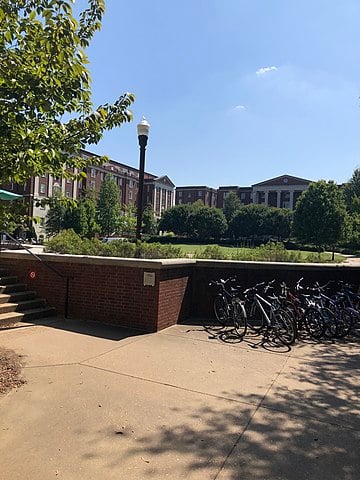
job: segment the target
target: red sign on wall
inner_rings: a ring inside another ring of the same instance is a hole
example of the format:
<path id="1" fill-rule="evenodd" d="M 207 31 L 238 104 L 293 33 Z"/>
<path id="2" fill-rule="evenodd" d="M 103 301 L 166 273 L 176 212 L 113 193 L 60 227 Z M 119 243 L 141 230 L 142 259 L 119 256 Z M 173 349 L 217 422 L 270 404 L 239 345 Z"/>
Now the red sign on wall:
<path id="1" fill-rule="evenodd" d="M 29 278 L 33 280 L 34 279 L 36 278 L 36 272 L 34 271 L 30 271 L 29 274 Z"/>

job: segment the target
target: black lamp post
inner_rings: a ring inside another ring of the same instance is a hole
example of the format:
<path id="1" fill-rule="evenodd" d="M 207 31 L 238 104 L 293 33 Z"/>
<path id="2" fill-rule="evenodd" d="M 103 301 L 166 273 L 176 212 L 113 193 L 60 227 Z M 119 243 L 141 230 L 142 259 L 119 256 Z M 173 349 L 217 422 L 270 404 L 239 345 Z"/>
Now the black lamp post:
<path id="1" fill-rule="evenodd" d="M 143 116 L 143 118 L 137 126 L 137 130 L 140 149 L 140 155 L 139 178 L 138 192 L 137 203 L 137 214 L 136 237 L 137 240 L 141 240 L 142 217 L 143 211 L 143 196 L 144 182 L 145 160 L 145 152 L 147 144 L 150 125 Z"/>

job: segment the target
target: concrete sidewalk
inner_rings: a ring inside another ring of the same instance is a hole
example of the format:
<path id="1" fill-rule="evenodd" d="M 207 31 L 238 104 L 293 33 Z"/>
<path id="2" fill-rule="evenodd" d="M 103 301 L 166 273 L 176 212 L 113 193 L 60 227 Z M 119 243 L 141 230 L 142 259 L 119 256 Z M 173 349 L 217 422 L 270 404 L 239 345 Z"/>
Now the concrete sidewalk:
<path id="1" fill-rule="evenodd" d="M 298 344 L 290 351 L 251 349 L 251 339 L 238 343 L 230 336 L 225 343 L 199 325 L 179 325 L 156 334 L 143 334 L 129 330 L 55 319 L 38 324 L 19 324 L 17 328 L 0 331 L 0 344 L 24 356 L 26 385 L 0 398 L 0 476 L 2 480 L 46 480 L 57 478 L 67 480 L 176 479 L 340 480 L 359 480 L 360 474 L 359 343 Z"/>

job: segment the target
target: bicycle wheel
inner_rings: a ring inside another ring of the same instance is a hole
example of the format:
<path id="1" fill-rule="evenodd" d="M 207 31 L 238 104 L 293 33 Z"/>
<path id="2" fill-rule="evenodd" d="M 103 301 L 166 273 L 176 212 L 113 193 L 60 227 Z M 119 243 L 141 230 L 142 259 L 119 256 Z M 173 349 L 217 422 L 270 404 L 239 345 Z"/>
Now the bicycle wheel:
<path id="1" fill-rule="evenodd" d="M 215 315 L 220 325 L 224 326 L 227 325 L 229 318 L 229 310 L 227 301 L 224 297 L 224 296 L 220 294 L 215 297 L 213 306 Z"/>
<path id="2" fill-rule="evenodd" d="M 328 338 L 333 338 L 337 336 L 339 328 L 338 326 L 338 322 L 336 316 L 329 308 L 323 307 L 322 307 L 320 311 L 324 321 L 324 336 Z"/>
<path id="3" fill-rule="evenodd" d="M 247 328 L 247 318 L 245 309 L 241 302 L 238 300 L 234 300 L 233 305 L 232 303 L 233 313 L 234 330 L 237 336 L 241 338 L 246 334 Z"/>
<path id="4" fill-rule="evenodd" d="M 275 337 L 279 339 L 284 345 L 289 346 L 293 344 L 296 338 L 297 334 L 296 324 L 295 323 L 287 312 L 283 310 L 279 309 L 280 310 L 275 311 L 272 318 Z"/>
<path id="5" fill-rule="evenodd" d="M 349 334 L 353 326 L 354 322 L 354 316 L 351 310 L 352 309 L 345 308 L 343 309 L 342 309 L 339 316 L 338 317 L 338 327 L 337 338 L 342 338 Z"/>
<path id="6" fill-rule="evenodd" d="M 254 303 L 250 306 L 250 310 L 247 317 L 247 324 L 251 330 L 255 332 L 259 332 L 265 327 L 266 323 L 263 313 L 259 307 L 256 303 Z"/>
<path id="7" fill-rule="evenodd" d="M 303 323 L 308 334 L 312 337 L 316 339 L 320 339 L 324 332 L 324 321 L 322 316 L 318 310 L 314 307 L 309 306 L 305 311 L 303 317 Z"/>

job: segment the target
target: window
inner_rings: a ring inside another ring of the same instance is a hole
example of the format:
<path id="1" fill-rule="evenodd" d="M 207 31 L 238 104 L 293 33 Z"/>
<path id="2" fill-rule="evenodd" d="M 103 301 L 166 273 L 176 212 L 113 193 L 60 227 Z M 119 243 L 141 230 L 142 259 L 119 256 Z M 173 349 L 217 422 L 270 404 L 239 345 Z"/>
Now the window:
<path id="1" fill-rule="evenodd" d="M 203 194 L 203 192 L 202 191 L 198 191 L 198 196 L 202 196 Z"/>
<path id="2" fill-rule="evenodd" d="M 191 198 L 191 193 L 188 193 L 188 198 Z"/>
<path id="3" fill-rule="evenodd" d="M 181 204 L 182 204 L 182 199 L 179 199 L 178 203 Z"/>
<path id="4" fill-rule="evenodd" d="M 71 179 L 67 178 L 66 181 L 67 184 L 70 184 L 71 183 Z"/>
<path id="5" fill-rule="evenodd" d="M 90 187 L 91 189 L 95 189 L 95 181 L 90 181 Z"/>
<path id="6" fill-rule="evenodd" d="M 104 179 L 104 172 L 101 172 L 100 175 L 101 181 L 105 180 Z"/>
<path id="7" fill-rule="evenodd" d="M 91 168 L 91 176 L 92 178 L 96 178 L 96 170 L 93 168 Z"/>
<path id="8" fill-rule="evenodd" d="M 118 186 L 122 186 L 122 178 L 118 178 Z"/>
<path id="9" fill-rule="evenodd" d="M 129 200 L 132 200 L 133 196 L 133 194 L 130 190 L 129 195 Z"/>
<path id="10" fill-rule="evenodd" d="M 133 180 L 129 180 L 129 188 L 133 188 L 134 184 Z"/>
<path id="11" fill-rule="evenodd" d="M 183 197 L 182 196 L 182 191 L 179 191 L 178 194 L 179 198 Z"/>
<path id="12" fill-rule="evenodd" d="M 46 192 L 46 185 L 42 183 L 40 185 L 40 194 L 45 194 Z"/>
<path id="13" fill-rule="evenodd" d="M 240 193 L 240 198 L 241 200 L 245 200 L 246 198 L 246 193 Z"/>

